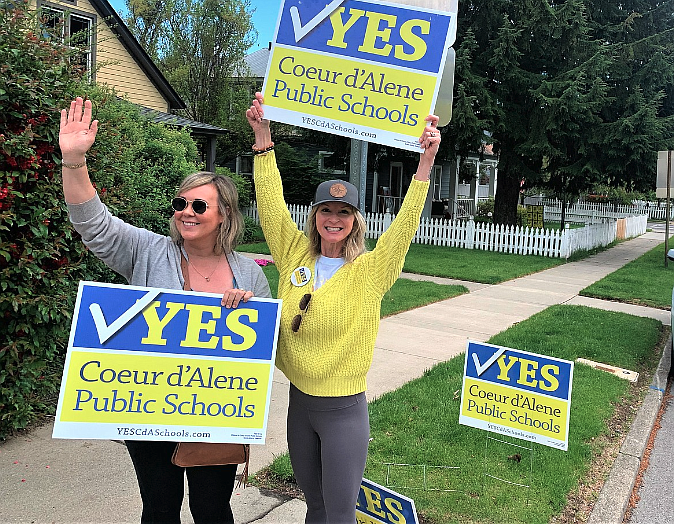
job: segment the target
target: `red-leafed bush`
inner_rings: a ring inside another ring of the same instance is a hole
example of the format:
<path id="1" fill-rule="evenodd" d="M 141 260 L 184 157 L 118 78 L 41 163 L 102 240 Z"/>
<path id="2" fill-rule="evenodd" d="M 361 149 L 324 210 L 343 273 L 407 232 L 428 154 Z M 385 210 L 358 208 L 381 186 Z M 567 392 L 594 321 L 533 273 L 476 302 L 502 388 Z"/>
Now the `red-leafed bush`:
<path id="1" fill-rule="evenodd" d="M 60 105 L 75 93 L 80 79 L 69 63 L 68 56 L 72 51 L 43 35 L 36 15 L 30 12 L 25 4 L 18 3 L 12 9 L 0 9 L 0 316 L 3 320 L 0 324 L 0 438 L 15 429 L 23 427 L 39 412 L 46 408 L 45 402 L 55 393 L 60 377 L 59 359 L 63 355 L 70 324 L 73 290 L 82 274 L 83 247 L 73 239 L 60 189 L 57 142 Z"/>

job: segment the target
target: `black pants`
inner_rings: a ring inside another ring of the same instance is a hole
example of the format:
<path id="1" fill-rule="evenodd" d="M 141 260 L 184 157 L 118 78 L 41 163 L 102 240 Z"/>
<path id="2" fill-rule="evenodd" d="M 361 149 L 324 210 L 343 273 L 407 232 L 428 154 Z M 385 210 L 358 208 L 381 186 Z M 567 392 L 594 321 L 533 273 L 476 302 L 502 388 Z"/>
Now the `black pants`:
<path id="1" fill-rule="evenodd" d="M 189 489 L 189 505 L 195 524 L 233 524 L 233 517 L 230 505 L 230 500 L 235 480 L 237 465 L 213 466 L 202 466 L 186 468 L 178 467 L 170 462 L 176 443 L 172 442 L 137 441 L 125 441 L 135 469 L 143 505 L 141 523 L 164 524 L 179 524 L 181 507 L 184 495 L 184 477 L 186 472 Z"/>

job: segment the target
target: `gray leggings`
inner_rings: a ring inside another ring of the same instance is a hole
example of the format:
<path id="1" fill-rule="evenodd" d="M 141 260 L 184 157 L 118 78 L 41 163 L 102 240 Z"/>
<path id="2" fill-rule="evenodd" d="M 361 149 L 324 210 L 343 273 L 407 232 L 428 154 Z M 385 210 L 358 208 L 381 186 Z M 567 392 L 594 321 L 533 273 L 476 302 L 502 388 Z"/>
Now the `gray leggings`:
<path id="1" fill-rule="evenodd" d="M 355 508 L 366 462 L 369 437 L 369 419 L 365 392 L 345 397 L 316 397 L 305 394 L 291 384 L 287 422 L 287 437 L 290 457 L 296 480 L 305 495 L 307 506 L 306 524 L 353 524 L 355 520 Z"/>

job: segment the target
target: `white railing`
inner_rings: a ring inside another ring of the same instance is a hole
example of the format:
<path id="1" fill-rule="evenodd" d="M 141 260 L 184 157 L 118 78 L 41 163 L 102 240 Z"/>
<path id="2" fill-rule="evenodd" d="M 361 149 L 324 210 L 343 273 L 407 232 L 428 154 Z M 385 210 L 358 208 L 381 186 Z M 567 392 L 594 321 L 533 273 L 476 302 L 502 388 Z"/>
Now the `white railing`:
<path id="1" fill-rule="evenodd" d="M 448 220 L 440 218 L 422 218 L 418 229 L 413 239 L 414 243 L 482 250 L 517 254 L 567 258 L 577 251 L 588 250 L 608 245 L 617 239 L 630 238 L 646 233 L 648 216 L 644 214 L 616 219 L 607 219 L 575 229 L 570 229 L 567 223 L 565 230 L 544 229 L 516 226 L 507 226 L 484 223 L 476 223 L 472 220 Z M 367 229 L 366 237 L 376 239 L 388 228 L 395 215 L 387 213 L 366 213 L 365 218 Z M 290 205 L 289 209 L 294 221 L 303 229 L 310 209 L 309 206 Z M 251 207 L 242 209 L 245 215 L 259 221 L 255 204 Z"/>

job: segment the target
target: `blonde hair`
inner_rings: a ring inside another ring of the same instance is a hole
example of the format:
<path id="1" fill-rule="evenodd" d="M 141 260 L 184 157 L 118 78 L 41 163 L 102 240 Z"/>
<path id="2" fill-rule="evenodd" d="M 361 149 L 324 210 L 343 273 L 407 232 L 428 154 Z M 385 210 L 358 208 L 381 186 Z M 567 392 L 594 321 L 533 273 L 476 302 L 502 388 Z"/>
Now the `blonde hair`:
<path id="1" fill-rule="evenodd" d="M 232 180 L 226 176 L 204 171 L 200 171 L 185 177 L 177 191 L 176 196 L 193 188 L 213 183 L 218 193 L 218 209 L 220 214 L 224 219 L 220 225 L 213 252 L 218 255 L 232 252 L 235 248 L 244 231 L 244 223 L 243 216 L 238 207 L 238 192 Z M 175 223 L 175 215 L 170 219 L 170 236 L 179 245 L 183 245 L 183 240 Z"/>
<path id="2" fill-rule="evenodd" d="M 367 227 L 364 217 L 357 208 L 350 206 L 353 211 L 354 217 L 354 223 L 351 231 L 345 240 L 341 255 L 347 263 L 353 262 L 357 257 L 367 251 L 365 243 L 365 235 Z M 320 204 L 313 206 L 308 216 L 305 227 L 305 231 L 310 243 L 310 254 L 316 259 L 321 253 L 321 238 L 316 225 L 316 215 Z"/>

